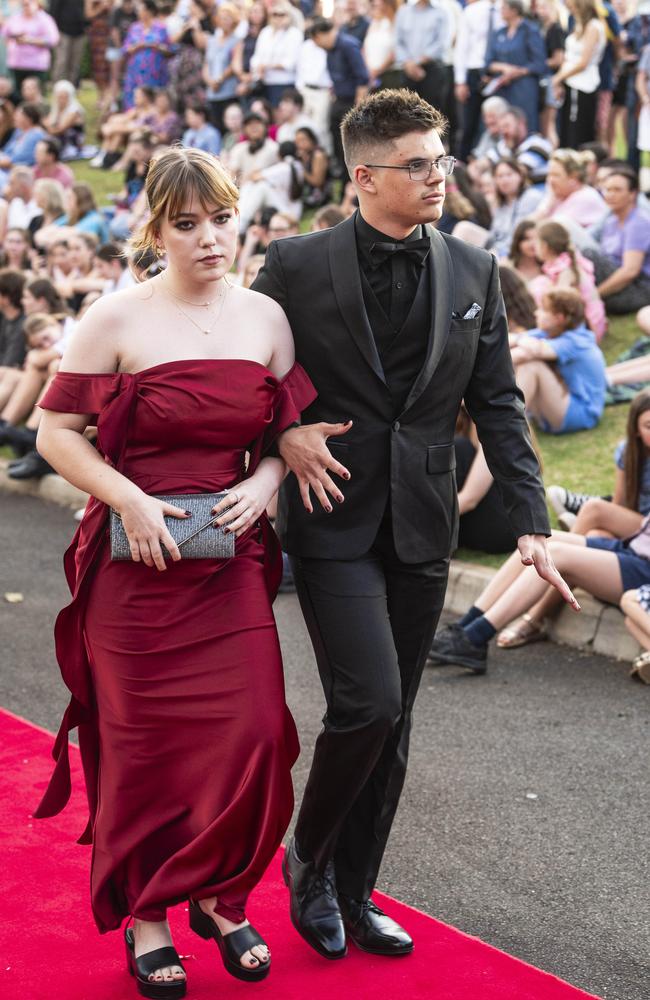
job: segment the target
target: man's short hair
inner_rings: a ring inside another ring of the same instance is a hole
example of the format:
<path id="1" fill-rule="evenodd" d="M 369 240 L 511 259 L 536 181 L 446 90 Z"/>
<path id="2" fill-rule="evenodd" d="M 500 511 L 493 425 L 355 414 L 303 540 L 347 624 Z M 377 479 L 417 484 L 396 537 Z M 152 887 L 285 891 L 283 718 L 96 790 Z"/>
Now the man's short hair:
<path id="1" fill-rule="evenodd" d="M 61 149 L 61 143 L 57 137 L 53 136 L 43 136 L 39 141 L 45 145 L 46 150 L 49 155 L 53 156 L 56 161 L 60 161 Z"/>
<path id="2" fill-rule="evenodd" d="M 584 323 L 585 317 L 584 303 L 581 295 L 576 289 L 568 288 L 556 288 L 544 293 L 542 297 L 542 303 L 550 312 L 566 316 L 566 329 L 574 329 Z"/>
<path id="3" fill-rule="evenodd" d="M 435 129 L 441 137 L 447 129 L 447 121 L 443 114 L 414 92 L 407 89 L 384 89 L 369 96 L 347 112 L 342 122 L 341 132 L 345 161 L 349 171 L 356 165 L 367 161 L 375 156 L 375 150 L 392 144 L 393 140 L 412 132 L 428 132 Z"/>
<path id="4" fill-rule="evenodd" d="M 494 95 L 483 101 L 481 108 L 481 113 L 490 112 L 494 112 L 501 115 L 506 113 L 511 109 L 511 105 L 502 97 Z"/>
<path id="5" fill-rule="evenodd" d="M 109 242 L 102 245 L 97 249 L 95 254 L 96 258 L 105 262 L 110 263 L 117 260 L 123 269 L 127 266 L 127 256 L 125 255 L 123 246 L 115 242 Z"/>
<path id="6" fill-rule="evenodd" d="M 19 271 L 8 268 L 2 268 L 0 271 L 0 294 L 8 299 L 14 308 L 22 308 L 22 296 L 26 280 L 24 275 Z"/>
<path id="7" fill-rule="evenodd" d="M 36 102 L 25 102 L 19 105 L 20 110 L 29 118 L 33 125 L 39 125 L 42 117 L 42 109 Z"/>
<path id="8" fill-rule="evenodd" d="M 617 176 L 624 178 L 628 184 L 628 190 L 631 192 L 639 192 L 639 180 L 638 176 L 632 167 L 627 164 L 624 166 L 615 168 L 611 170 L 606 179 Z"/>
<path id="9" fill-rule="evenodd" d="M 304 105 L 304 99 L 302 94 L 295 88 L 289 87 L 282 92 L 280 100 L 283 101 L 290 101 L 301 109 Z"/>
<path id="10" fill-rule="evenodd" d="M 334 23 L 331 19 L 323 17 L 316 17 L 311 24 L 311 35 L 312 37 L 318 34 L 322 34 L 330 32 L 335 27 Z"/>
<path id="11" fill-rule="evenodd" d="M 193 103 L 188 105 L 186 109 L 196 114 L 200 115 L 207 120 L 208 110 L 205 105 L 202 105 L 198 103 Z"/>
<path id="12" fill-rule="evenodd" d="M 521 124 L 525 124 L 528 132 L 528 122 L 526 112 L 522 108 L 512 105 L 511 105 L 504 111 L 504 115 L 512 115 Z"/>

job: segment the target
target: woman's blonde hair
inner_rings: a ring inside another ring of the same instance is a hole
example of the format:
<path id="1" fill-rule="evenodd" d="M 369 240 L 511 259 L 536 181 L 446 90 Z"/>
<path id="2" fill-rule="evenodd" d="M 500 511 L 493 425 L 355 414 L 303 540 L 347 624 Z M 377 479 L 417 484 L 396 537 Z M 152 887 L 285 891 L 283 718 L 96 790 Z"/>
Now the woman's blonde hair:
<path id="1" fill-rule="evenodd" d="M 587 167 L 595 162 L 595 156 L 593 152 L 587 150 L 583 151 L 577 151 L 573 149 L 556 149 L 551 156 L 550 160 L 559 163 L 568 175 L 577 179 L 583 183 L 587 180 Z"/>
<path id="2" fill-rule="evenodd" d="M 53 218 L 57 218 L 65 214 L 64 197 L 64 189 L 61 183 L 52 179 L 46 178 L 41 178 L 35 181 L 34 190 L 34 195 L 43 194 L 43 208 L 45 213 Z"/>
<path id="3" fill-rule="evenodd" d="M 158 236 L 163 220 L 176 218 L 195 195 L 205 210 L 215 205 L 224 208 L 237 208 L 239 192 L 232 178 L 217 158 L 211 154 L 197 149 L 173 146 L 165 149 L 152 158 L 146 178 L 145 189 L 149 211 L 149 218 L 133 235 L 126 246 L 130 257 L 147 250 L 158 254 Z"/>
<path id="4" fill-rule="evenodd" d="M 599 19 L 599 16 L 595 0 L 572 0 L 574 11 L 574 16 L 576 21 L 580 28 L 582 33 L 590 21 L 594 19 Z"/>

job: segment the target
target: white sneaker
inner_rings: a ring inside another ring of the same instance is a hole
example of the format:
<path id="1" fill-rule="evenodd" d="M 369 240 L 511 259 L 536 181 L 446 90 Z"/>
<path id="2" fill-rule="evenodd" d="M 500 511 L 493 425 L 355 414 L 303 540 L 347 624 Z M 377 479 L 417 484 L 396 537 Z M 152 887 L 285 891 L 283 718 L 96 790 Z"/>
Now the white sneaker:
<path id="1" fill-rule="evenodd" d="M 558 523 L 563 530 L 567 531 L 571 531 L 577 519 L 577 515 L 571 513 L 566 511 L 558 516 Z"/>
<path id="2" fill-rule="evenodd" d="M 102 150 L 98 154 L 88 161 L 90 167 L 95 168 L 102 168 L 103 166 L 105 154 Z"/>

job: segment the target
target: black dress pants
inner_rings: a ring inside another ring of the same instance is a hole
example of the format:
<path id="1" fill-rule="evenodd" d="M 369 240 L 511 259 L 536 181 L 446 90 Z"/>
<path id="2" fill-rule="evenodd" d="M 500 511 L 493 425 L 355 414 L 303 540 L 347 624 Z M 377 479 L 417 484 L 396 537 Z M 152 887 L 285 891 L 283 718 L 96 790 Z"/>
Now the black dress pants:
<path id="1" fill-rule="evenodd" d="M 415 564 L 401 563 L 395 551 L 390 520 L 385 519 L 371 550 L 360 558 L 346 561 L 292 557 L 291 561 L 300 603 L 316 656 L 327 705 L 295 831 L 301 856 L 314 860 L 319 871 L 334 857 L 338 890 L 355 899 L 368 899 L 374 887 L 406 774 L 412 708 L 426 658 L 443 604 L 449 568 L 449 559 Z"/>

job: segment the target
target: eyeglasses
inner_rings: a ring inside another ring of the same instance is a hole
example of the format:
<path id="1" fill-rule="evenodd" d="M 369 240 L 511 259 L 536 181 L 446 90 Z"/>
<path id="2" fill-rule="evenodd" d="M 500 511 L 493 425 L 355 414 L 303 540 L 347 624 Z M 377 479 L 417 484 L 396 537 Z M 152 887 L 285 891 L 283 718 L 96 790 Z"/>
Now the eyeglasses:
<path id="1" fill-rule="evenodd" d="M 456 162 L 455 156 L 441 156 L 434 160 L 423 159 L 415 160 L 405 166 L 372 164 L 363 164 L 368 168 L 375 168 L 405 170 L 409 172 L 410 179 L 414 181 L 424 181 L 428 180 L 434 167 L 437 171 L 445 176 L 452 175 Z"/>

